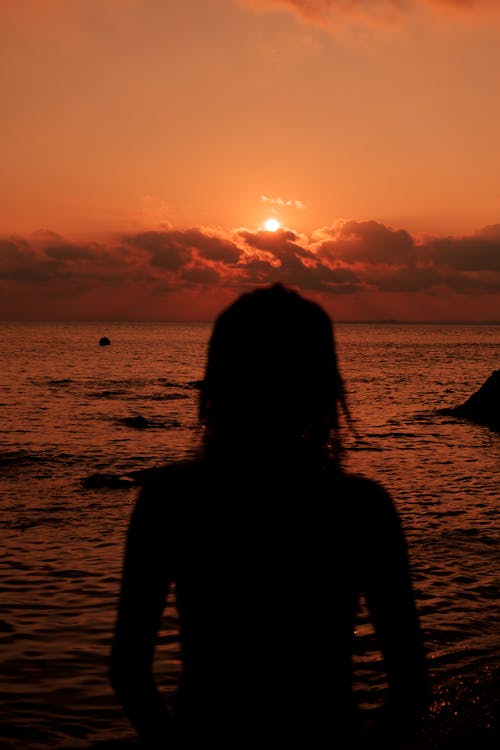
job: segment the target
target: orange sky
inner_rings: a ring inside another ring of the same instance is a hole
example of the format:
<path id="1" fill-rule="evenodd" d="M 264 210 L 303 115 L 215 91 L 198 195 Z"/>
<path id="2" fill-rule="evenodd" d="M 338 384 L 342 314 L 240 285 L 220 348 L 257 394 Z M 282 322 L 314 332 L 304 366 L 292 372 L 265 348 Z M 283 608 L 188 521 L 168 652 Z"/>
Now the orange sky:
<path id="1" fill-rule="evenodd" d="M 485 0 L 203 0 L 2 0 L 0 7 L 0 89 L 2 96 L 0 127 L 0 312 L 2 318 L 74 318 L 207 319 L 242 289 L 280 279 L 321 300 L 336 319 L 500 319 L 500 3 Z M 272 236 L 259 229 L 271 215 L 285 227 Z"/>

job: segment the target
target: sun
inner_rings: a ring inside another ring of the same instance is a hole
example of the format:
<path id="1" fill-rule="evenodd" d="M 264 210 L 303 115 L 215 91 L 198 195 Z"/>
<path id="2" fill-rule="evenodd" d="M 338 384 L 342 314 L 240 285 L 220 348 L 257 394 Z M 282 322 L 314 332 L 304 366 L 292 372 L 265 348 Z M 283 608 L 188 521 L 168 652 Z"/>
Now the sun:
<path id="1" fill-rule="evenodd" d="M 278 220 L 274 218 L 269 218 L 271 219 L 266 220 L 264 224 L 265 229 L 270 232 L 276 232 L 280 227 L 281 226 L 279 221 Z"/>

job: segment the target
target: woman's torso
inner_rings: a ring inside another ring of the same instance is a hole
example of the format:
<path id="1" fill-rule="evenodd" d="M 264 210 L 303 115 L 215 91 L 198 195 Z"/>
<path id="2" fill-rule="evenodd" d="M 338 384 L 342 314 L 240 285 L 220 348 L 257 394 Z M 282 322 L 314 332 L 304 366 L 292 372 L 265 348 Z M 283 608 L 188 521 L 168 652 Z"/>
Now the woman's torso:
<path id="1" fill-rule="evenodd" d="M 350 663 L 355 614 L 363 584 L 364 552 L 370 524 L 373 482 L 342 475 L 332 469 L 282 472 L 264 475 L 245 469 L 222 470 L 201 462 L 166 468 L 156 479 L 155 494 L 166 533 L 165 565 L 175 584 L 180 626 L 183 670 L 175 708 L 180 721 L 191 727 L 224 719 L 224 728 L 247 725 L 250 716 L 257 735 L 261 726 L 286 727 L 295 735 L 303 729 L 332 727 L 353 722 Z"/>

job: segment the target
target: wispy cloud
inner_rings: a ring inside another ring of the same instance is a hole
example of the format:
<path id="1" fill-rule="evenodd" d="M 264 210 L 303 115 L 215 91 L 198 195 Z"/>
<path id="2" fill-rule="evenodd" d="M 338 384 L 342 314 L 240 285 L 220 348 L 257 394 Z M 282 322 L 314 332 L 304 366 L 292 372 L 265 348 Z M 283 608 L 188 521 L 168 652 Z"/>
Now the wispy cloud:
<path id="1" fill-rule="evenodd" d="M 400 21 L 416 12 L 423 10 L 433 10 L 460 18 L 460 17 L 490 13 L 496 13 L 500 11 L 498 0 L 244 0 L 248 4 L 252 4 L 257 7 L 272 9 L 282 8 L 290 10 L 306 20 L 325 25 L 347 19 L 351 19 L 358 22 L 393 23 Z"/>
<path id="2" fill-rule="evenodd" d="M 285 199 L 281 197 L 270 197 L 262 194 L 260 201 L 263 203 L 279 207 L 289 207 L 301 210 L 306 210 L 307 207 L 302 201 L 294 199 Z"/>

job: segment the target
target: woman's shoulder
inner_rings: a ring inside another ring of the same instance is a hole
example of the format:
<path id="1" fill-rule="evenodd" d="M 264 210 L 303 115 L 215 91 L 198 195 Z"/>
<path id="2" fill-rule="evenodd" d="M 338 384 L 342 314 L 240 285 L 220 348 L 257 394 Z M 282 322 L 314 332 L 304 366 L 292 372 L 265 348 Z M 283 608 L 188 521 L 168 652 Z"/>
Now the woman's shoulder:
<path id="1" fill-rule="evenodd" d="M 394 504 L 390 494 L 383 484 L 378 481 L 360 474 L 350 473 L 342 473 L 339 480 L 342 494 L 346 501 L 352 506 L 370 515 L 390 512 L 394 512 Z"/>
<path id="2" fill-rule="evenodd" d="M 383 495 L 388 496 L 388 493 L 383 484 L 376 480 L 362 474 L 343 472 L 339 476 L 339 480 L 344 487 L 352 492 L 358 493 L 363 496 L 376 496 Z"/>
<path id="3" fill-rule="evenodd" d="M 149 472 L 141 488 L 141 495 L 151 497 L 156 497 L 161 496 L 166 492 L 171 492 L 177 487 L 186 489 L 191 485 L 201 481 L 206 477 L 208 469 L 204 461 L 195 459 L 190 460 L 181 460 L 167 463 L 154 469 Z"/>
<path id="4" fill-rule="evenodd" d="M 149 529 L 152 534 L 164 529 L 167 520 L 170 525 L 176 523 L 179 518 L 185 511 L 187 505 L 192 505 L 192 499 L 200 495 L 204 483 L 202 477 L 204 469 L 200 462 L 193 460 L 172 462 L 158 467 L 148 472 L 140 488 L 135 501 L 132 516 L 133 524 Z"/>

